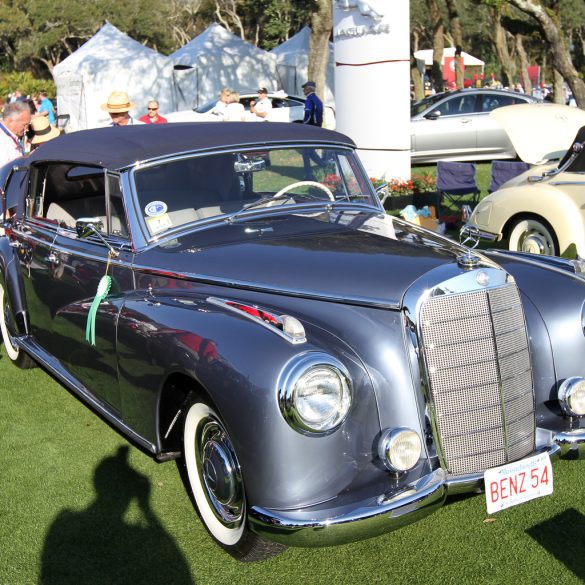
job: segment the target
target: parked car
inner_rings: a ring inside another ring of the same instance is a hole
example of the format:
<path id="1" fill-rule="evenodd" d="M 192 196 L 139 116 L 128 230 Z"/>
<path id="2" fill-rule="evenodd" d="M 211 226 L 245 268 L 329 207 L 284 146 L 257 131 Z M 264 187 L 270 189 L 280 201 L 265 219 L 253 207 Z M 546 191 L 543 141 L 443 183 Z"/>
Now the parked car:
<path id="1" fill-rule="evenodd" d="M 539 100 L 529 95 L 502 90 L 468 88 L 454 91 L 444 92 L 429 96 L 411 105 L 411 159 L 414 164 L 431 163 L 439 160 L 470 161 L 501 159 L 512 159 L 516 157 L 515 151 L 504 129 L 489 113 L 495 109 L 516 104 L 534 103 Z"/>
<path id="2" fill-rule="evenodd" d="M 585 308 L 585 280 L 575 272 L 580 263 L 527 261 L 522 255 L 500 252 L 482 254 L 408 222 L 386 215 L 349 138 L 338 133 L 303 125 L 227 123 L 113 127 L 72 133 L 49 142 L 11 170 L 4 184 L 3 200 L 14 201 L 0 241 L 0 327 L 9 359 L 21 368 L 40 364 L 126 438 L 159 461 L 176 460 L 201 521 L 215 541 L 236 558 L 255 561 L 280 552 L 284 546 L 327 546 L 376 536 L 415 521 L 439 508 L 448 494 L 480 491 L 488 474 L 488 503 L 498 508 L 552 491 L 550 459 L 568 452 L 579 455 L 585 440 Z"/>
<path id="3" fill-rule="evenodd" d="M 282 91 L 268 93 L 268 97 L 272 103 L 272 110 L 267 118 L 269 122 L 288 122 L 303 121 L 306 97 L 291 96 Z M 215 98 L 192 110 L 184 110 L 167 114 L 165 116 L 169 122 L 190 122 L 213 121 L 221 121 L 220 117 L 212 112 L 218 98 Z M 250 102 L 258 99 L 258 94 L 254 92 L 240 93 L 240 102 L 245 108 L 249 121 L 258 121 L 257 117 L 250 112 Z M 324 117 L 323 126 L 328 129 L 335 129 L 335 110 L 330 106 L 324 106 Z"/>
<path id="4" fill-rule="evenodd" d="M 538 104 L 529 106 L 517 106 L 498 110 L 497 115 L 501 124 L 505 127 L 521 158 L 528 163 L 541 163 L 506 183 L 483 199 L 474 210 L 469 221 L 488 240 L 507 240 L 509 249 L 534 254 L 576 256 L 585 257 L 585 136 L 585 111 L 564 105 Z"/>

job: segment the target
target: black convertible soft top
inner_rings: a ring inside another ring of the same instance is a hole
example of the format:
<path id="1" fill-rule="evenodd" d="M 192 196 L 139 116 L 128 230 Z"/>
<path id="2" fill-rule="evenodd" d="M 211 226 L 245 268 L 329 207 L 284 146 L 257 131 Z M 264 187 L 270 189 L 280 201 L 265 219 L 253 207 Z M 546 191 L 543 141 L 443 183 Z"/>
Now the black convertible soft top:
<path id="1" fill-rule="evenodd" d="M 30 162 L 49 161 L 64 161 L 91 164 L 115 170 L 130 166 L 139 161 L 144 161 L 175 153 L 190 152 L 225 147 L 229 148 L 249 145 L 260 146 L 269 143 L 335 143 L 355 147 L 354 142 L 345 135 L 316 127 L 297 123 L 247 122 L 200 122 L 196 123 L 171 123 L 159 125 L 140 125 L 121 127 L 110 127 L 74 132 L 49 141 L 33 152 L 28 159 Z"/>

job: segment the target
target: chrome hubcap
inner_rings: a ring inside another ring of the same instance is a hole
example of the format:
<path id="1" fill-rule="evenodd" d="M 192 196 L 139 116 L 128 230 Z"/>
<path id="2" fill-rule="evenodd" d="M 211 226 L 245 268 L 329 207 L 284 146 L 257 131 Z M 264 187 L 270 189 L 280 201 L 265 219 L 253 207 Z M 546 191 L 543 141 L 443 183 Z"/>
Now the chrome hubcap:
<path id="1" fill-rule="evenodd" d="M 520 249 L 524 252 L 535 254 L 552 254 L 552 243 L 545 235 L 535 231 L 532 231 L 525 234 L 522 239 Z"/>
<path id="2" fill-rule="evenodd" d="M 208 501 L 217 517 L 225 526 L 232 527 L 237 526 L 242 521 L 244 506 L 244 494 L 240 468 L 229 438 L 220 423 L 215 420 L 209 419 L 201 422 L 196 448 L 199 455 L 198 465 Z"/>

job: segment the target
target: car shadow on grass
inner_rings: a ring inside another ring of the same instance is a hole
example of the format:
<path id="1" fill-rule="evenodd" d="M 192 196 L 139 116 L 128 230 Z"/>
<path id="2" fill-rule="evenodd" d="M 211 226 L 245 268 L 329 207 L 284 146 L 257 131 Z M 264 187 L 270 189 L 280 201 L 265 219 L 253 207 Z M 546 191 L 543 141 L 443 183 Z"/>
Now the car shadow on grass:
<path id="1" fill-rule="evenodd" d="M 149 502 L 150 486 L 148 479 L 130 466 L 128 462 L 128 446 L 123 446 L 113 455 L 104 459 L 95 469 L 93 480 L 97 498 L 86 508 L 80 511 L 65 509 L 60 512 L 50 527 L 45 538 L 42 557 L 39 584 L 44 585 L 78 585 L 82 583 L 102 583 L 110 585 L 160 585 L 167 582 L 176 585 L 194 585 L 187 562 L 178 547 L 154 514 Z M 126 517 L 132 503 L 137 503 L 140 519 L 129 524 Z M 76 494 L 72 494 L 72 500 L 76 500 Z"/>
<path id="2" fill-rule="evenodd" d="M 580 581 L 585 581 L 585 558 L 582 553 L 582 544 L 585 540 L 585 516 L 575 509 L 571 508 L 549 519 L 530 528 L 526 532 L 545 549 L 568 568 Z"/>

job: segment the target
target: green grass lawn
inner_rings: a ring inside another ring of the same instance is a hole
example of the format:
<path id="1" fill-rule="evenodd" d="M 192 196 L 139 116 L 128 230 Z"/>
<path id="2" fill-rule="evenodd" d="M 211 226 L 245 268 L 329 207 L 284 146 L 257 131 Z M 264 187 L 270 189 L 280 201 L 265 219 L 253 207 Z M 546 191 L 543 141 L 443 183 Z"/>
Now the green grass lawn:
<path id="1" fill-rule="evenodd" d="M 173 462 L 157 465 L 133 446 L 126 455 L 122 447 L 127 443 L 42 370 L 19 371 L 8 362 L 3 346 L 0 361 L 0 411 L 2 415 L 2 465 L 0 476 L 0 585 L 95 585 L 272 584 L 311 585 L 388 583 L 393 585 L 408 584 L 576 584 L 585 581 L 585 461 L 558 461 L 554 466 L 555 494 L 499 513 L 487 520 L 484 496 L 458 498 L 421 522 L 378 538 L 333 548 L 313 549 L 290 549 L 280 556 L 260 564 L 238 564 L 214 545 L 200 524 L 183 489 Z"/>

